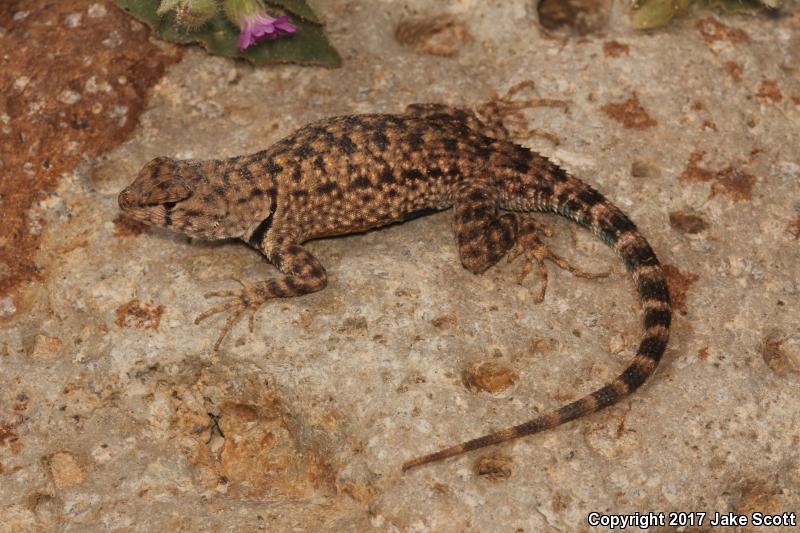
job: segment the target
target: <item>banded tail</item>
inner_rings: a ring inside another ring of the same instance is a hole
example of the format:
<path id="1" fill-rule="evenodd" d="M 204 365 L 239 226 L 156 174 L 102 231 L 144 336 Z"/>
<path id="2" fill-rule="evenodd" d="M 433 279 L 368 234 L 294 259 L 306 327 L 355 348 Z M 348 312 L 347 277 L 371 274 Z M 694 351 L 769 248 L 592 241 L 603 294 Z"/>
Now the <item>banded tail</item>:
<path id="1" fill-rule="evenodd" d="M 554 166 L 544 178 L 553 184 L 553 191 L 547 204 L 536 203 L 527 210 L 556 212 L 590 229 L 610 246 L 625 263 L 636 284 L 643 307 L 643 321 L 645 332 L 633 361 L 615 380 L 582 398 L 527 422 L 491 433 L 403 463 L 403 471 L 432 462 L 438 461 L 474 450 L 551 429 L 614 404 L 629 395 L 644 383 L 655 370 L 666 348 L 671 320 L 670 299 L 663 270 L 651 247 L 629 218 L 593 188 Z"/>

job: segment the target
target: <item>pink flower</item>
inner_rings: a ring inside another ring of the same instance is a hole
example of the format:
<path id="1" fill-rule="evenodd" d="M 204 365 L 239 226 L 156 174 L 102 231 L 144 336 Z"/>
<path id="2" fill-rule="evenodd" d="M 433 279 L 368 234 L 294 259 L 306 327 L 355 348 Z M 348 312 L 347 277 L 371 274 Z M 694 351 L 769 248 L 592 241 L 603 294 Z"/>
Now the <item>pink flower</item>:
<path id="1" fill-rule="evenodd" d="M 297 27 L 289 22 L 289 16 L 283 16 L 274 18 L 267 15 L 261 10 L 253 15 L 242 17 L 240 27 L 240 32 L 237 42 L 240 52 L 244 52 L 249 47 L 263 40 L 273 40 L 279 37 L 293 34 L 297 31 Z"/>

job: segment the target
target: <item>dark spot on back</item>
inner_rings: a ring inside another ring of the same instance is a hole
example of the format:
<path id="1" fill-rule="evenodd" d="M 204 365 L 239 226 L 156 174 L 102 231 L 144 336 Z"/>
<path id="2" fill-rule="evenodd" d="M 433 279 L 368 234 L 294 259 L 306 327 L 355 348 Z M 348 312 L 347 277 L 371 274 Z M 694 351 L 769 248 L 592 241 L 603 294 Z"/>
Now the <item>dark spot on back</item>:
<path id="1" fill-rule="evenodd" d="M 450 152 L 455 152 L 458 148 L 458 140 L 454 138 L 448 137 L 443 140 L 443 145 L 444 149 Z"/>
<path id="2" fill-rule="evenodd" d="M 404 169 L 402 172 L 402 176 L 404 179 L 412 181 L 421 179 L 424 175 L 417 169 Z"/>
<path id="3" fill-rule="evenodd" d="M 279 173 L 283 170 L 282 166 L 274 162 L 275 161 L 271 159 L 265 163 L 265 170 L 274 176 Z"/>
<path id="4" fill-rule="evenodd" d="M 338 184 L 335 182 L 324 182 L 317 187 L 317 190 L 319 193 L 326 194 L 330 193 L 338 189 Z"/>
<path id="5" fill-rule="evenodd" d="M 294 148 L 293 155 L 299 158 L 304 159 L 309 157 L 314 154 L 314 150 L 309 143 L 305 142 Z"/>
<path id="6" fill-rule="evenodd" d="M 345 154 L 351 154 L 356 151 L 357 147 L 350 137 L 346 135 L 340 138 L 338 145 L 342 150 Z"/>
<path id="7" fill-rule="evenodd" d="M 351 182 L 353 187 L 360 188 L 368 188 L 372 185 L 370 179 L 365 176 L 359 176 Z"/>
<path id="8" fill-rule="evenodd" d="M 412 149 L 417 149 L 422 146 L 424 142 L 421 134 L 415 132 L 408 135 L 406 139 Z"/>
<path id="9" fill-rule="evenodd" d="M 467 198 L 469 201 L 476 202 L 483 202 L 487 200 L 486 196 L 481 190 L 473 189 L 469 194 Z"/>
<path id="10" fill-rule="evenodd" d="M 392 169 L 387 166 L 382 169 L 379 177 L 379 181 L 384 184 L 391 184 L 396 182 L 396 179 L 392 170 Z"/>
<path id="11" fill-rule="evenodd" d="M 512 168 L 517 172 L 523 174 L 527 174 L 530 170 L 530 162 L 526 159 L 515 159 L 512 163 Z"/>
<path id="12" fill-rule="evenodd" d="M 487 146 L 483 145 L 479 145 L 474 148 L 475 155 L 480 158 L 487 158 L 493 153 L 492 149 Z"/>
<path id="13" fill-rule="evenodd" d="M 378 147 L 382 151 L 386 149 L 389 144 L 389 140 L 383 132 L 377 131 L 372 135 L 372 140 Z"/>
<path id="14" fill-rule="evenodd" d="M 570 178 L 565 170 L 557 166 L 553 165 L 550 175 L 555 181 L 562 182 L 566 181 Z"/>
<path id="15" fill-rule="evenodd" d="M 251 181 L 253 180 L 253 176 L 250 170 L 250 169 L 245 166 L 243 166 L 239 168 L 240 177 L 241 176 L 243 180 L 247 181 Z"/>

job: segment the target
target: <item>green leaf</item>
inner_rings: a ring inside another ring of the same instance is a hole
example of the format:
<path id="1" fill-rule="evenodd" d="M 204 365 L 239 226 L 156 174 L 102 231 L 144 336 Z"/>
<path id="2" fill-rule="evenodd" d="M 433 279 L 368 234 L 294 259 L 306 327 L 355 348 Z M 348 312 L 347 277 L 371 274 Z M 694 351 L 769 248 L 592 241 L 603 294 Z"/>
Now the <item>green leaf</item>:
<path id="1" fill-rule="evenodd" d="M 308 5 L 305 0 L 266 0 L 267 4 L 273 5 L 281 8 L 292 14 L 304 20 L 318 24 L 320 24 L 320 20 L 318 18 Z"/>
<path id="2" fill-rule="evenodd" d="M 652 29 L 664 26 L 671 21 L 674 16 L 686 10 L 691 3 L 691 0 L 647 0 L 641 3 L 634 16 L 633 21 L 633 27 L 640 30 L 647 29 Z"/>
<path id="3" fill-rule="evenodd" d="M 264 41 L 248 48 L 243 55 L 239 52 L 236 42 L 240 30 L 229 21 L 221 12 L 201 27 L 191 30 L 183 29 L 177 26 L 173 16 L 158 17 L 157 11 L 160 0 L 115 0 L 118 6 L 136 18 L 149 26 L 165 40 L 181 44 L 198 43 L 211 53 L 222 56 L 243 58 L 257 65 L 289 63 L 335 67 L 340 66 L 341 60 L 337 52 L 327 40 L 320 25 L 306 20 L 291 20 L 299 28 L 295 34 L 272 41 Z"/>

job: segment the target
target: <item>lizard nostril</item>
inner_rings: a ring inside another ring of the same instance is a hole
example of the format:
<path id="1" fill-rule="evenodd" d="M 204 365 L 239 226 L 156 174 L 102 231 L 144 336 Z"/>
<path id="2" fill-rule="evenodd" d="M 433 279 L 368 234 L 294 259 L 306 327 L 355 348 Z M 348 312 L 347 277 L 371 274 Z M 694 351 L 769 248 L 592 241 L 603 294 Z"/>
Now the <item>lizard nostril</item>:
<path id="1" fill-rule="evenodd" d="M 118 198 L 118 204 L 120 208 L 125 209 L 131 206 L 130 197 L 129 199 L 128 190 L 127 188 L 119 193 Z"/>

